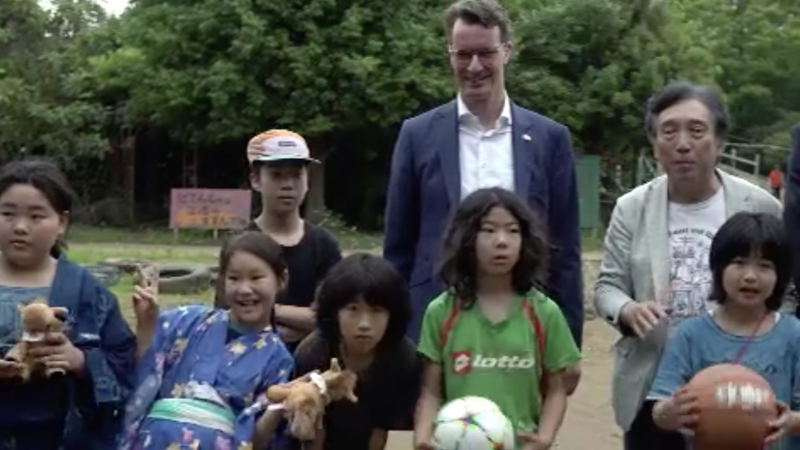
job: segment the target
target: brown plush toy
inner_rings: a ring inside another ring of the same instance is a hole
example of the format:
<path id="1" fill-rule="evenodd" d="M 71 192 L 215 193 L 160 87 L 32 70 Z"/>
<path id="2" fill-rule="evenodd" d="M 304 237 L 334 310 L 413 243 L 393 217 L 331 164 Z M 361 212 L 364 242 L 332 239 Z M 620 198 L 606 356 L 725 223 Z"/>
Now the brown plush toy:
<path id="1" fill-rule="evenodd" d="M 29 380 L 32 373 L 42 371 L 49 377 L 54 374 L 65 374 L 63 369 L 45 369 L 34 362 L 29 352 L 30 347 L 40 344 L 48 333 L 65 331 L 65 324 L 58 316 L 65 316 L 68 312 L 67 308 L 57 307 L 50 307 L 44 299 L 37 299 L 27 305 L 19 307 L 23 329 L 22 339 L 9 350 L 5 357 L 6 360 L 18 362 L 22 365 L 20 376 L 25 381 Z"/>
<path id="2" fill-rule="evenodd" d="M 313 372 L 291 381 L 285 384 L 272 386 L 267 390 L 267 398 L 271 404 L 282 404 L 287 413 L 291 433 L 301 441 L 313 441 L 318 430 L 321 429 L 325 408 L 330 402 L 340 400 L 357 401 L 354 391 L 357 380 L 356 374 L 349 370 L 342 370 L 336 358 L 331 360 L 330 369 L 321 373 Z"/>

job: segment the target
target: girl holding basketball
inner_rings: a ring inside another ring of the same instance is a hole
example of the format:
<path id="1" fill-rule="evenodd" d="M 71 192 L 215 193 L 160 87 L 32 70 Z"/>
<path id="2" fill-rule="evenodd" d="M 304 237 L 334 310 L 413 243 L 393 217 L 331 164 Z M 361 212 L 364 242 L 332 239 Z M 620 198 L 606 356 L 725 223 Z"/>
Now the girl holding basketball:
<path id="1" fill-rule="evenodd" d="M 667 342 L 649 397 L 657 402 L 653 409 L 653 421 L 661 428 L 672 431 L 691 428 L 697 419 L 696 412 L 699 405 L 695 396 L 682 387 L 696 374 L 707 367 L 724 363 L 742 364 L 758 373 L 769 383 L 781 407 L 782 415 L 771 425 L 775 433 L 767 438 L 767 443 L 774 443 L 774 448 L 799 448 L 800 441 L 783 435 L 800 432 L 800 413 L 794 412 L 798 405 L 795 393 L 800 392 L 800 323 L 794 317 L 778 313 L 791 273 L 791 253 L 781 221 L 772 215 L 742 212 L 733 216 L 719 229 L 712 242 L 710 252 L 710 267 L 713 279 L 712 294 L 719 306 L 712 312 L 686 320 L 674 329 Z"/>
<path id="2" fill-rule="evenodd" d="M 564 380 L 565 370 L 580 361 L 580 354 L 558 305 L 539 290 L 546 270 L 547 243 L 536 226 L 533 212 L 514 194 L 499 187 L 477 190 L 465 198 L 456 211 L 445 237 L 441 274 L 447 290 L 430 303 L 424 316 L 418 350 L 425 360 L 422 390 L 415 419 L 415 441 L 417 450 L 430 449 L 435 416 L 443 403 L 466 396 L 485 397 L 498 405 L 519 432 L 518 448 L 526 450 L 547 449 L 552 445 L 567 408 L 567 390 Z"/>

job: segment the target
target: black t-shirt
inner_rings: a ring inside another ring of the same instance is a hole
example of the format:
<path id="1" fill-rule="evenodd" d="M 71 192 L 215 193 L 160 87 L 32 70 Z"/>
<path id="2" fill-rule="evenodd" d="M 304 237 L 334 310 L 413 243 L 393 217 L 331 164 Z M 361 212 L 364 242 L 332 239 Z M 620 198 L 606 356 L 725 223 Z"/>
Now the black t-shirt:
<path id="1" fill-rule="evenodd" d="M 369 441 L 373 430 L 407 430 L 412 429 L 413 412 L 419 391 L 421 375 L 421 363 L 410 340 L 404 339 L 394 348 L 384 348 L 365 372 L 359 374 L 355 393 L 358 399 L 357 404 L 345 400 L 331 403 L 327 408 L 324 419 L 325 431 L 325 450 L 369 450 Z M 337 357 L 318 333 L 314 332 L 303 340 L 295 352 L 295 375 L 299 376 L 314 370 L 323 371 L 329 369 L 331 357 Z M 299 449 L 299 443 L 295 442 L 292 448 Z"/>
<path id="2" fill-rule="evenodd" d="M 304 235 L 296 245 L 288 247 L 282 246 L 283 254 L 289 273 L 288 287 L 275 300 L 279 304 L 307 307 L 311 305 L 314 299 L 317 284 L 324 278 L 330 268 L 341 260 L 341 253 L 337 242 L 331 233 L 323 228 L 305 221 L 304 228 Z M 246 231 L 262 231 L 254 220 L 246 227 Z M 216 307 L 224 307 L 223 299 L 217 299 Z"/>

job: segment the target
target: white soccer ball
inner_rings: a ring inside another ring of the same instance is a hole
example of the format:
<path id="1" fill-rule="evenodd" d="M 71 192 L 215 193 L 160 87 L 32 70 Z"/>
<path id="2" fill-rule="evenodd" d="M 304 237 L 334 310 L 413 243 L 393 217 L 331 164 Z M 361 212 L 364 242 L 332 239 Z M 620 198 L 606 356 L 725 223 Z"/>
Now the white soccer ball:
<path id="1" fill-rule="evenodd" d="M 439 450 L 515 450 L 515 432 L 512 424 L 495 403 L 485 398 L 473 396 L 469 396 L 450 401 L 442 407 L 438 413 L 434 426 L 433 445 Z"/>

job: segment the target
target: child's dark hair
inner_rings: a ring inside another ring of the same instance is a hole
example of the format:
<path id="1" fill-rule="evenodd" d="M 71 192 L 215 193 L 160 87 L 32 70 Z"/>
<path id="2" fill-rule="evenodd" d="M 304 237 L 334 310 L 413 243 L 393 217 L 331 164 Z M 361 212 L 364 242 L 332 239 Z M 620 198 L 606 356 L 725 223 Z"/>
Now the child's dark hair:
<path id="1" fill-rule="evenodd" d="M 76 200 L 76 196 L 65 175 L 55 163 L 42 159 L 26 159 L 8 163 L 0 168 L 0 196 L 13 186 L 21 184 L 30 185 L 42 193 L 56 213 L 63 215 L 72 212 Z M 58 257 L 67 247 L 65 242 L 59 237 L 51 250 L 51 255 Z"/>
<path id="2" fill-rule="evenodd" d="M 410 296 L 407 284 L 403 278 L 389 262 L 379 257 L 363 253 L 355 253 L 343 259 L 331 268 L 317 289 L 316 310 L 318 328 L 321 335 L 332 348 L 338 346 L 340 335 L 338 320 L 338 312 L 350 303 L 363 299 L 369 305 L 385 308 L 389 314 L 388 325 L 380 345 L 391 346 L 401 341 L 405 334 L 408 323 L 411 317 Z"/>
<path id="3" fill-rule="evenodd" d="M 282 278 L 286 276 L 287 267 L 283 255 L 282 247 L 268 236 L 260 231 L 244 231 L 229 236 L 225 241 L 220 252 L 219 261 L 219 272 L 216 289 L 216 299 L 215 304 L 223 304 L 226 273 L 232 256 L 238 252 L 244 252 L 252 255 L 269 265 L 277 277 Z M 274 313 L 272 319 L 274 325 Z"/>
<path id="4" fill-rule="evenodd" d="M 546 239 L 538 227 L 537 219 L 531 209 L 516 194 L 501 188 L 486 188 L 475 191 L 464 199 L 454 213 L 444 237 L 440 275 L 449 290 L 462 302 L 464 307 L 470 307 L 476 299 L 477 269 L 477 261 L 475 247 L 476 239 L 485 218 L 493 208 L 504 208 L 518 221 L 522 242 L 518 261 L 512 271 L 512 285 L 515 293 L 524 294 L 534 288 L 541 288 L 545 285 L 548 257 L 548 247 Z"/>
<path id="5" fill-rule="evenodd" d="M 713 288 L 711 298 L 721 304 L 727 299 L 723 284 L 723 274 L 726 268 L 738 258 L 747 258 L 753 255 L 757 255 L 773 264 L 776 272 L 776 280 L 773 292 L 767 299 L 765 304 L 767 309 L 773 311 L 780 309 L 792 272 L 792 255 L 782 221 L 773 215 L 760 213 L 741 212 L 732 216 L 719 228 L 712 241 L 709 258 L 709 263 L 713 279 Z"/>

